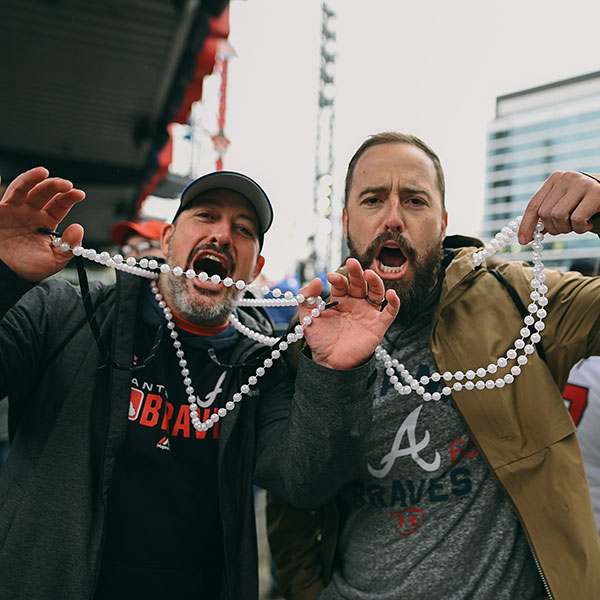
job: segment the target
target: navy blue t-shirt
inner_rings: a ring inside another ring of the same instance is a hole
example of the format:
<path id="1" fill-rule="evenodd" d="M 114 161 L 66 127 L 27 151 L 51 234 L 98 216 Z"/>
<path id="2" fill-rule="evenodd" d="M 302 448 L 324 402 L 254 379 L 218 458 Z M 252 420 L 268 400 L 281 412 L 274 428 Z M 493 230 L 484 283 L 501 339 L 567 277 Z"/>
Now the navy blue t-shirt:
<path id="1" fill-rule="evenodd" d="M 218 598 L 223 566 L 223 548 L 218 489 L 217 464 L 219 423 L 206 432 L 197 432 L 191 423 L 185 387 L 171 338 L 166 331 L 154 358 L 145 368 L 133 371 L 127 435 L 117 458 L 109 492 L 106 535 L 96 600 L 143 598 L 147 600 Z M 230 326 L 213 336 L 202 336 L 177 328 L 196 394 L 199 398 L 199 416 L 203 422 L 231 398 L 223 398 L 222 388 L 228 370 L 209 359 L 207 349 L 213 347 L 221 364 L 229 364 L 232 351 L 239 334 Z M 166 321 L 149 290 L 142 294 L 134 344 L 135 361 L 141 364 L 151 350 L 157 328 Z"/>

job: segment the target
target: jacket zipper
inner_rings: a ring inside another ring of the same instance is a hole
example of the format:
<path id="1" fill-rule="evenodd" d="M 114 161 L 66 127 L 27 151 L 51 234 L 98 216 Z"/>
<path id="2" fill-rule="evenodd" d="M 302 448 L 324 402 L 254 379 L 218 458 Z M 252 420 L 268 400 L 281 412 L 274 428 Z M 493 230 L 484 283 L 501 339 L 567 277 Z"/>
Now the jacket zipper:
<path id="1" fill-rule="evenodd" d="M 494 477 L 504 494 L 511 504 L 520 522 L 535 565 L 547 596 L 547 600 L 554 600 L 552 593 L 534 548 L 529 534 L 526 528 L 522 518 L 515 504 L 502 483 L 495 474 L 487 458 L 481 448 L 476 438 L 469 427 L 457 406 L 453 398 L 452 404 L 463 422 L 464 426 L 475 443 L 488 468 Z"/>

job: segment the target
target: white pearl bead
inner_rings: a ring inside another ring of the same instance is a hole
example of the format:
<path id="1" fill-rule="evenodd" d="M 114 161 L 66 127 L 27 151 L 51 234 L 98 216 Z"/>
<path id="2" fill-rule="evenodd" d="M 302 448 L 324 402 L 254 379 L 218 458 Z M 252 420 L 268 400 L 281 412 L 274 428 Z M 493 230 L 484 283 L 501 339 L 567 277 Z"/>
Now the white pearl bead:
<path id="1" fill-rule="evenodd" d="M 320 310 L 317 308 L 315 308 L 311 310 L 311 316 L 314 318 L 318 317 L 320 314 Z"/>
<path id="2" fill-rule="evenodd" d="M 515 342 L 515 348 L 516 348 L 520 350 L 523 348 L 525 344 L 523 340 L 521 339 L 517 339 Z"/>
<path id="3" fill-rule="evenodd" d="M 167 264 L 165 263 L 160 265 L 160 272 L 164 274 L 169 273 L 170 271 L 170 266 Z"/>
<path id="4" fill-rule="evenodd" d="M 520 367 L 516 365 L 512 367 L 511 368 L 511 374 L 516 377 L 516 376 L 520 375 L 521 371 Z"/>
<path id="5" fill-rule="evenodd" d="M 247 384 L 243 384 L 240 388 L 240 390 L 242 394 L 246 394 L 249 392 L 250 388 Z"/>
<path id="6" fill-rule="evenodd" d="M 219 407 L 218 412 L 219 417 L 225 417 L 227 414 L 227 410 L 224 408 L 220 408 Z"/>
<path id="7" fill-rule="evenodd" d="M 188 269 L 185 273 L 185 275 L 187 279 L 191 279 L 195 278 L 196 274 L 194 270 L 192 269 Z"/>
<path id="8" fill-rule="evenodd" d="M 431 374 L 431 380 L 434 382 L 439 382 L 441 378 L 441 376 L 439 372 L 435 372 Z"/>
<path id="9" fill-rule="evenodd" d="M 202 282 L 207 282 L 209 278 L 207 273 L 205 272 L 200 272 L 202 273 L 197 274 L 197 278 Z"/>
<path id="10" fill-rule="evenodd" d="M 450 395 L 452 390 L 450 389 L 452 388 L 445 386 L 447 387 L 443 387 L 441 394 L 446 396 Z"/>
<path id="11" fill-rule="evenodd" d="M 242 394 L 238 392 L 233 394 L 233 401 L 236 402 L 240 402 L 242 399 Z"/>
<path id="12" fill-rule="evenodd" d="M 541 338 L 540 334 L 536 332 L 531 335 L 531 341 L 534 343 L 540 343 L 538 342 L 542 339 Z"/>
<path id="13" fill-rule="evenodd" d="M 508 362 L 506 358 L 502 357 L 500 358 L 499 358 L 497 362 L 499 367 L 503 368 L 506 367 Z"/>
<path id="14" fill-rule="evenodd" d="M 474 379 L 476 375 L 474 371 L 472 370 L 468 370 L 465 375 L 466 375 L 466 378 L 470 380 Z"/>
<path id="15" fill-rule="evenodd" d="M 226 277 L 223 281 L 224 286 L 227 287 L 231 287 L 234 283 L 232 278 L 230 277 Z"/>
<path id="16" fill-rule="evenodd" d="M 474 384 L 473 381 L 466 381 L 464 385 L 465 389 L 470 391 L 471 390 L 474 388 Z"/>
<path id="17" fill-rule="evenodd" d="M 487 372 L 491 374 L 493 374 L 497 372 L 497 367 L 495 364 L 491 363 L 487 366 Z"/>
<path id="18" fill-rule="evenodd" d="M 279 298 L 282 294 L 281 290 L 278 288 L 274 288 L 271 292 L 273 297 L 275 298 Z"/>
<path id="19" fill-rule="evenodd" d="M 517 359 L 517 363 L 522 366 L 526 364 L 527 364 L 528 360 L 526 356 L 522 355 L 520 355 Z"/>
<path id="20" fill-rule="evenodd" d="M 273 364 L 273 360 L 269 358 L 266 358 L 263 363 L 266 368 L 270 368 Z"/>
<path id="21" fill-rule="evenodd" d="M 445 371 L 442 376 L 445 381 L 450 381 L 453 377 L 452 373 L 448 371 Z"/>
<path id="22" fill-rule="evenodd" d="M 488 389 L 492 389 L 496 386 L 495 385 L 494 381 L 490 380 L 487 380 L 485 383 L 485 387 Z"/>
<path id="23" fill-rule="evenodd" d="M 461 391 L 463 387 L 463 385 L 459 382 L 455 382 L 452 387 L 453 387 L 454 391 Z"/>
<path id="24" fill-rule="evenodd" d="M 475 383 L 475 387 L 479 390 L 483 390 L 485 388 L 485 384 L 483 381 L 479 380 Z"/>
<path id="25" fill-rule="evenodd" d="M 146 258 L 142 258 L 140 261 L 140 267 L 144 269 L 148 268 L 149 262 L 150 261 Z M 129 259 L 127 259 L 128 263 L 129 265 Z M 135 264 L 135 260 L 134 258 L 134 262 Z"/>
<path id="26" fill-rule="evenodd" d="M 217 414 L 212 414 L 210 418 L 210 419 L 213 423 L 217 423 L 220 419 L 219 415 Z"/>
<path id="27" fill-rule="evenodd" d="M 485 369 L 481 367 L 477 369 L 476 374 L 477 376 L 481 378 L 486 376 L 487 373 Z"/>
<path id="28" fill-rule="evenodd" d="M 441 394 L 438 392 L 433 392 L 432 395 L 432 399 L 435 401 L 439 401 L 441 398 Z"/>
<path id="29" fill-rule="evenodd" d="M 517 354 L 517 352 L 513 349 L 509 349 L 507 352 L 507 358 L 511 360 L 513 360 L 516 358 Z"/>
<path id="30" fill-rule="evenodd" d="M 300 293 L 296 295 L 296 299 L 298 303 L 298 304 L 302 304 L 305 300 L 305 298 L 303 294 Z"/>
<path id="31" fill-rule="evenodd" d="M 312 318 L 309 316 L 305 316 L 304 318 L 303 316 L 302 323 L 305 327 L 306 326 L 310 325 L 312 322 Z"/>
<path id="32" fill-rule="evenodd" d="M 244 289 L 246 285 L 244 281 L 242 280 L 238 280 L 237 282 L 236 280 L 235 286 L 238 290 L 242 290 Z"/>
<path id="33" fill-rule="evenodd" d="M 230 401 L 228 401 L 225 406 L 225 409 L 226 407 L 227 411 L 231 411 L 233 410 L 235 406 L 234 402 Z"/>
<path id="34" fill-rule="evenodd" d="M 248 383 L 251 385 L 255 385 L 257 382 L 257 377 L 255 376 L 250 376 L 248 380 Z"/>
<path id="35" fill-rule="evenodd" d="M 221 282 L 221 277 L 217 274 L 213 274 L 210 278 L 212 284 L 217 285 Z"/>
<path id="36" fill-rule="evenodd" d="M 256 371 L 257 376 L 260 377 L 264 376 L 265 372 L 265 369 L 262 367 L 258 367 Z"/>
<path id="37" fill-rule="evenodd" d="M 148 266 L 149 268 L 154 270 L 155 269 L 158 267 L 158 263 L 155 259 L 151 259 L 150 261 L 149 259 Z"/>

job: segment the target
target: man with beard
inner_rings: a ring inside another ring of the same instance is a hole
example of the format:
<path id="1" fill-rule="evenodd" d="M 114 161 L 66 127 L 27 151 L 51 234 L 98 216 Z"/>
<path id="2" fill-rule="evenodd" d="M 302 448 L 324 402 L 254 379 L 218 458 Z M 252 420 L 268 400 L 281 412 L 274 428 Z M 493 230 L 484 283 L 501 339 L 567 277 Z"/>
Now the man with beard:
<path id="1" fill-rule="evenodd" d="M 368 401 L 373 411 L 368 446 L 334 502 L 310 511 L 297 511 L 271 496 L 267 507 L 270 541 L 281 592 L 285 599 L 361 600 L 574 599 L 595 597 L 600 586 L 600 547 L 574 427 L 560 396 L 571 366 L 582 357 L 600 351 L 600 282 L 577 274 L 535 270 L 517 262 L 499 265 L 496 274 L 473 262 L 481 242 L 463 237 L 445 237 L 447 218 L 444 202 L 444 175 L 437 155 L 415 136 L 389 132 L 367 138 L 352 158 L 347 171 L 343 228 L 352 255 L 382 278 L 386 288 L 396 290 L 402 303 L 398 315 L 384 336 L 381 368 Z M 558 172 L 552 175 L 530 201 L 519 230 L 520 243 L 531 242 L 538 219 L 549 234 L 592 231 L 592 219 L 600 210 L 600 183 L 590 175 Z M 502 357 L 521 331 L 515 348 L 524 348 L 539 330 L 522 326 L 524 313 L 544 318 L 543 349 L 533 347 L 513 362 Z M 540 296 L 541 285 L 548 303 L 545 309 L 529 303 Z"/>
<path id="2" fill-rule="evenodd" d="M 273 217 L 270 202 L 261 187 L 245 175 L 231 172 L 211 173 L 192 182 L 183 192 L 175 219 L 161 231 L 161 245 L 167 264 L 141 258 L 139 264 L 161 272 L 152 282 L 118 270 L 116 286 L 88 285 L 81 271 L 81 292 L 61 279 L 41 281 L 61 269 L 74 254 L 81 263 L 83 228 L 75 223 L 65 229 L 58 246 L 51 241 L 59 224 L 84 193 L 62 178 L 50 178 L 47 169 L 37 168 L 23 174 L 10 184 L 0 204 L 1 311 L 0 334 L 0 397 L 8 395 L 12 452 L 0 478 L 0 597 L 4 600 L 41 597 L 45 600 L 218 599 L 258 598 L 257 562 L 252 483 L 260 485 L 302 506 L 328 501 L 330 485 L 340 486 L 358 459 L 367 424 L 361 417 L 373 366 L 370 356 L 399 309 L 396 295 L 385 291 L 379 276 L 351 260 L 349 282 L 338 273 L 330 276 L 334 306 L 315 316 L 315 307 L 303 303 L 299 314 L 314 321 L 305 331 L 311 352 L 303 355 L 295 380 L 280 352 L 257 342 L 271 330 L 261 310 L 237 307 L 244 283 L 252 282 L 264 265 L 259 250 Z M 320 294 L 322 284 L 316 279 L 302 290 L 307 298 Z M 387 299 L 389 306 L 383 313 L 364 299 L 367 283 L 372 303 Z M 257 332 L 253 338 L 239 334 L 246 327 Z"/>

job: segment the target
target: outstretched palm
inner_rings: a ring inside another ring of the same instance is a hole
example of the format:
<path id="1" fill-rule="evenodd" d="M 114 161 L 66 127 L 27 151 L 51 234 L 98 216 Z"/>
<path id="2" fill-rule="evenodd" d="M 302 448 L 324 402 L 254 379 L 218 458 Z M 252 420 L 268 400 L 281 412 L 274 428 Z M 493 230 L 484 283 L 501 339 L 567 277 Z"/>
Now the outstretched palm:
<path id="1" fill-rule="evenodd" d="M 39 228 L 54 230 L 74 205 L 85 197 L 84 192 L 73 188 L 72 182 L 59 178 L 50 178 L 47 170 L 41 167 L 37 167 L 18 176 L 7 188 L 0 202 L 0 259 L 17 274 L 29 281 L 38 281 L 55 273 L 64 267 L 71 256 L 53 246 L 50 237 L 39 233 Z M 84 230 L 78 225 L 72 225 L 63 233 L 63 238 L 72 246 L 81 243 Z"/>
<path id="2" fill-rule="evenodd" d="M 312 353 L 313 360 L 328 367 L 338 369 L 347 369 L 355 367 L 366 361 L 373 352 L 397 314 L 399 307 L 399 300 L 395 292 L 391 290 L 385 291 L 383 283 L 377 274 L 370 270 L 364 271 L 356 259 L 347 259 L 348 279 L 340 274 L 329 274 L 328 279 L 332 287 L 331 302 L 337 302 L 337 305 L 324 311 L 305 328 L 305 336 Z M 321 284 L 319 280 L 315 280 L 301 291 L 306 296 L 317 296 L 321 290 Z M 378 306 L 366 301 L 367 291 L 370 298 L 375 301 L 381 301 L 385 296 L 388 305 L 381 311 Z M 300 319 L 310 314 L 310 308 L 303 304 L 299 310 Z"/>

